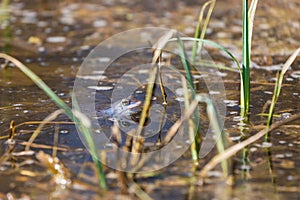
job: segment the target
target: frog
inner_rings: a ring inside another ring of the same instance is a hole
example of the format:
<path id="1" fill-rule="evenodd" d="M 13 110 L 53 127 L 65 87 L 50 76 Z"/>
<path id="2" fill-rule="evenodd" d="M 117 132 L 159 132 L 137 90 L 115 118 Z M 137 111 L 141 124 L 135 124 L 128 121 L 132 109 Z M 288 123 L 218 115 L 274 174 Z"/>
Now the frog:
<path id="1" fill-rule="evenodd" d="M 136 109 L 143 103 L 140 101 L 133 101 L 128 98 L 124 98 L 124 99 L 118 101 L 114 103 L 113 103 L 111 107 L 100 111 L 100 112 L 104 117 L 108 117 L 111 121 L 114 121 L 116 119 L 124 119 L 131 120 L 133 115 L 139 112 Z"/>

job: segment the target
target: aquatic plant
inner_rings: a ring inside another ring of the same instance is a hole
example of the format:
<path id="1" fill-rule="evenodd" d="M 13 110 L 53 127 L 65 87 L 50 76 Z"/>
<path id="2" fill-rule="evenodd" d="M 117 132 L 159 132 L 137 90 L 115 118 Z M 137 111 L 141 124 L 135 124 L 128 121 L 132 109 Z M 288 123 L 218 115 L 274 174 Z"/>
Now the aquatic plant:
<path id="1" fill-rule="evenodd" d="M 0 29 L 2 32 L 2 39 L 1 37 L 3 44 L 3 50 L 4 52 L 8 52 L 10 47 L 9 42 L 11 38 L 12 34 L 12 31 L 10 25 L 10 17 L 11 13 L 9 8 L 10 4 L 10 0 L 4 0 L 1 2 L 0 9 Z"/>
<path id="2" fill-rule="evenodd" d="M 220 118 L 216 109 L 214 103 L 210 97 L 206 94 L 197 94 L 195 97 L 195 98 L 198 102 L 202 102 L 206 103 L 207 107 L 206 108 L 208 117 L 213 131 L 215 135 L 217 149 L 220 154 L 224 153 L 225 150 L 228 145 L 228 141 L 225 135 L 225 131 L 223 129 Z M 221 165 L 223 172 L 223 174 L 226 178 L 228 174 L 228 161 L 224 159 L 225 160 L 222 160 Z"/>
<path id="3" fill-rule="evenodd" d="M 223 161 L 233 156 L 239 151 L 266 135 L 269 131 L 272 131 L 282 126 L 283 125 L 300 119 L 300 113 L 298 113 L 283 121 L 280 121 L 275 123 L 268 128 L 266 128 L 262 130 L 245 140 L 230 147 L 223 152 L 213 157 L 201 170 L 199 174 L 201 179 L 202 178 L 206 177 L 207 173 L 211 170 L 217 165 Z"/>
<path id="4" fill-rule="evenodd" d="M 199 15 L 197 24 L 194 36 L 194 38 L 200 39 L 204 39 L 205 37 L 208 26 L 213 10 L 215 6 L 216 0 L 212 0 L 208 1 L 203 5 Z M 202 43 L 197 41 L 195 41 L 193 46 L 191 58 L 191 63 L 194 64 L 195 58 L 198 52 L 200 52 L 202 47 Z M 208 11 L 204 22 L 203 24 L 204 13 L 206 9 L 209 5 Z"/>
<path id="5" fill-rule="evenodd" d="M 194 84 L 191 71 L 191 68 L 187 59 L 187 56 L 184 47 L 183 43 L 180 37 L 177 34 L 177 41 L 179 49 L 179 52 L 181 60 L 186 76 L 187 81 L 191 89 L 191 95 L 188 95 L 188 91 L 187 86 L 185 79 L 182 79 L 182 85 L 184 86 L 185 92 L 185 106 L 187 110 L 188 108 L 190 103 L 189 99 L 194 99 L 195 97 L 195 92 Z M 199 127 L 196 127 L 196 123 L 194 123 L 192 119 L 189 119 L 188 124 L 189 122 L 189 135 L 191 143 L 191 148 L 190 146 L 191 151 L 192 159 L 197 166 L 198 164 L 198 155 L 200 147 L 200 140 Z M 196 120 L 198 124 L 200 119 L 199 120 L 198 114 L 195 109 L 194 114 L 195 120 Z"/>
<path id="6" fill-rule="evenodd" d="M 269 110 L 267 126 L 264 130 L 236 145 L 226 149 L 226 139 L 224 131 L 220 125 L 218 113 L 215 109 L 213 102 L 207 95 L 191 93 L 189 97 L 186 80 L 193 90 L 194 85 L 191 70 L 191 66 L 188 61 L 189 60 L 182 41 L 194 41 L 194 45 L 191 59 L 192 63 L 199 64 L 194 60 L 198 50 L 201 50 L 203 44 L 211 45 L 226 53 L 238 67 L 241 78 L 241 94 L 240 101 L 242 110 L 241 115 L 248 119 L 250 100 L 250 68 L 252 32 L 255 10 L 256 10 L 257 0 L 253 0 L 249 9 L 247 0 L 243 0 L 243 49 L 242 68 L 237 60 L 227 49 L 220 45 L 211 41 L 204 39 L 205 34 L 212 11 L 215 4 L 215 0 L 206 3 L 202 10 L 198 22 L 195 38 L 184 38 L 178 37 L 170 39 L 174 33 L 173 31 L 164 36 L 160 42 L 161 46 L 154 48 L 154 54 L 152 64 L 152 71 L 149 78 L 150 82 L 147 88 L 147 92 L 139 127 L 136 133 L 139 137 L 147 117 L 149 109 L 151 105 L 151 100 L 155 79 L 159 76 L 161 53 L 164 44 L 170 41 L 177 41 L 182 64 L 185 71 L 185 79 L 182 79 L 182 84 L 185 91 L 185 104 L 187 109 L 183 118 L 178 121 L 169 131 L 161 145 L 166 145 L 171 139 L 183 122 L 188 120 L 192 122 L 192 117 L 199 102 L 205 102 L 207 110 L 208 117 L 217 139 L 217 147 L 219 154 L 211 160 L 200 172 L 200 177 L 205 177 L 208 171 L 221 162 L 224 175 L 228 175 L 228 164 L 227 159 L 234 155 L 239 151 L 265 135 L 267 138 L 268 132 L 284 124 L 300 118 L 299 113 L 285 121 L 276 123 L 271 126 L 272 118 L 274 114 L 274 108 L 279 96 L 283 79 L 285 73 L 300 51 L 298 48 L 285 64 L 280 74 L 278 73 L 271 105 Z M 38 85 L 67 114 L 69 118 L 79 125 L 79 128 L 82 132 L 90 148 L 92 154 L 92 158 L 98 170 L 100 180 L 99 183 L 102 188 L 107 188 L 104 171 L 98 157 L 97 149 L 91 137 L 91 132 L 89 129 L 89 121 L 80 111 L 76 103 L 76 99 L 73 99 L 75 110 L 71 110 L 45 83 L 23 64 L 8 55 L 0 54 L 0 56 L 12 62 L 18 67 Z M 142 189 L 133 181 L 128 183 L 127 187 L 134 191 L 137 196 L 142 199 L 148 198 Z M 198 160 L 198 153 L 199 146 L 192 142 L 191 149 L 192 159 L 196 164 Z M 200 136 L 195 140 L 191 137 L 194 136 L 196 131 L 195 124 L 189 122 L 189 132 L 191 141 L 196 141 Z M 136 142 L 131 150 L 133 152 L 140 152 L 142 143 Z M 203 26 L 203 19 L 204 11 L 210 5 L 209 10 Z M 163 83 L 160 81 L 161 90 L 165 100 L 163 89 Z M 29 142 L 30 143 L 36 135 L 35 132 Z M 13 130 L 11 136 L 15 135 Z M 41 130 L 41 126 L 36 130 Z"/>
<path id="7" fill-rule="evenodd" d="M 241 92 L 240 94 L 241 96 L 240 100 L 241 110 L 241 116 L 245 118 L 245 121 L 248 121 L 248 115 L 250 108 L 250 72 L 251 52 L 252 34 L 253 30 L 254 18 L 258 0 L 254 0 L 251 2 L 250 9 L 248 7 L 248 0 L 243 0 L 243 6 L 242 23 L 243 21 L 242 30 L 242 71 L 241 84 L 240 88 Z"/>
<path id="8" fill-rule="evenodd" d="M 146 96 L 141 115 L 138 128 L 135 133 L 136 137 L 134 143 L 137 144 L 132 146 L 132 152 L 136 153 L 140 151 L 142 144 L 142 142 L 140 142 L 140 136 L 143 130 L 143 128 L 147 118 L 151 103 L 152 96 L 156 78 L 158 77 L 160 80 L 160 86 L 162 94 L 164 98 L 164 104 L 166 104 L 166 100 L 165 97 L 166 97 L 163 84 L 161 78 L 162 77 L 158 74 L 160 70 L 160 59 L 162 51 L 162 50 L 166 44 L 167 44 L 169 39 L 174 35 L 176 31 L 175 30 L 171 30 L 159 38 L 157 42 L 153 45 L 152 50 L 153 48 L 153 55 L 151 64 L 152 70 L 149 77 L 149 83 L 147 86 Z M 137 158 L 133 159 L 133 163 L 137 163 Z"/>
<path id="9" fill-rule="evenodd" d="M 238 69 L 241 69 L 239 63 L 235 57 L 224 47 L 212 41 L 204 39 L 197 38 L 181 37 L 177 36 L 176 40 L 177 40 L 181 62 L 183 66 L 186 76 L 186 78 L 192 91 L 190 97 L 191 101 L 195 99 L 197 95 L 194 91 L 194 85 L 191 73 L 191 68 L 188 61 L 189 61 L 185 51 L 183 41 L 193 41 L 195 45 L 195 43 L 208 44 L 225 52 L 232 60 L 236 64 Z M 189 135 L 191 142 L 191 153 L 193 162 L 197 165 L 199 156 L 201 138 L 199 132 L 200 129 L 190 118 L 189 123 Z M 202 98 L 201 102 L 202 101 L 206 103 L 209 111 L 208 116 L 217 135 L 219 134 L 223 135 L 223 129 L 219 123 L 218 114 L 214 107 L 213 102 L 207 98 Z M 217 138 L 216 136 L 217 148 L 219 152 L 223 152 L 227 143 L 225 138 L 222 136 Z M 225 175 L 229 174 L 228 173 L 228 165 L 227 161 L 222 162 L 222 167 Z M 193 114 L 197 124 L 201 121 L 196 113 Z M 185 98 L 185 103 L 186 109 L 189 109 L 188 102 L 187 98 Z M 169 40 L 174 42 L 175 38 Z M 184 86 L 185 78 L 182 81 Z M 200 97 L 197 98 L 200 99 Z"/>
<path id="10" fill-rule="evenodd" d="M 107 187 L 105 175 L 98 154 L 97 149 L 94 143 L 92 136 L 92 131 L 90 130 L 89 121 L 78 109 L 73 110 L 66 105 L 64 101 L 59 98 L 39 77 L 26 66 L 18 60 L 6 54 L 0 53 L 0 58 L 2 58 L 11 62 L 17 67 L 28 77 L 54 101 L 59 108 L 63 109 L 66 114 L 69 118 L 71 120 L 75 122 L 84 136 L 90 149 L 91 155 L 94 162 L 98 170 L 99 184 L 101 188 L 106 189 Z M 73 97 L 73 100 L 76 106 L 76 101 Z"/>
<path id="11" fill-rule="evenodd" d="M 269 110 L 267 122 L 267 126 L 266 124 L 267 129 L 268 129 L 272 122 L 272 120 L 274 113 L 274 109 L 277 102 L 278 98 L 280 94 L 281 89 L 284 75 L 288 69 L 294 61 L 299 53 L 300 53 L 300 48 L 298 48 L 288 59 L 283 66 L 281 71 L 279 75 L 279 73 L 277 73 L 275 86 L 271 103 Z M 265 140 L 268 140 L 268 134 L 265 135 Z"/>
<path id="12" fill-rule="evenodd" d="M 241 114 L 243 117 L 247 117 L 249 111 L 250 103 L 250 55 L 249 34 L 249 29 L 248 8 L 248 0 L 243 0 L 243 16 L 242 23 L 243 21 L 242 36 L 242 67 L 241 88 Z"/>

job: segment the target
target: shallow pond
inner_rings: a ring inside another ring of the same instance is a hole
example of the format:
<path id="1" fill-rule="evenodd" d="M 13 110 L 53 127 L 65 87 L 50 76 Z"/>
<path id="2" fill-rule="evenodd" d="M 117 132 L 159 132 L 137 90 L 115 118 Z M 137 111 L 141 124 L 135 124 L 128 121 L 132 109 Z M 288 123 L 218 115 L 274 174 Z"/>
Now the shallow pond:
<path id="1" fill-rule="evenodd" d="M 25 64 L 44 80 L 68 105 L 72 106 L 71 98 L 75 77 L 80 66 L 90 51 L 99 43 L 117 33 L 130 29 L 157 26 L 175 29 L 192 37 L 202 2 L 191 0 L 184 2 L 165 1 L 161 2 L 148 0 L 82 1 L 69 0 L 56 2 L 35 0 L 36 1 L 12 1 L 9 5 L 10 11 L 3 16 L 9 20 L 0 27 L 0 44 L 2 51 L 14 56 Z M 31 134 L 37 127 L 36 121 L 40 121 L 59 108 L 47 96 L 13 65 L 9 63 L 9 67 L 0 70 L 0 177 L 0 199 L 127 199 L 138 198 L 133 195 L 124 195 L 120 193 L 120 177 L 116 171 L 105 167 L 109 190 L 104 192 L 98 188 L 95 170 L 88 152 L 82 143 L 75 127 L 65 115 L 60 115 L 55 120 L 63 123 L 46 125 L 32 147 L 33 152 L 23 155 L 16 154 L 22 152 Z M 219 166 L 208 174 L 205 185 L 195 184 L 199 178 L 198 171 L 194 171 L 190 153 L 188 150 L 178 159 L 168 166 L 152 173 L 137 174 L 134 180 L 152 199 L 299 199 L 300 191 L 300 130 L 300 121 L 295 121 L 272 132 L 269 143 L 260 140 L 247 147 L 244 151 L 248 155 L 245 161 L 241 152 L 231 159 L 231 177 L 226 180 L 222 179 L 222 171 Z M 266 117 L 259 116 L 266 102 L 272 99 L 275 82 L 276 73 L 292 52 L 300 46 L 300 17 L 298 13 L 300 5 L 297 0 L 259 2 L 255 23 L 253 37 L 251 80 L 251 111 L 250 120 L 253 125 L 266 124 Z M 95 107 L 98 111 L 109 108 L 114 101 L 111 97 L 113 89 L 118 86 L 135 85 L 134 95 L 130 97 L 133 101 L 143 101 L 146 89 L 141 80 L 147 80 L 150 72 L 144 67 L 132 71 L 134 66 L 151 63 L 152 56 L 151 49 L 130 53 L 115 61 L 110 69 L 103 74 L 108 77 L 89 90 L 96 95 Z M 232 1 L 217 1 L 207 33 L 208 38 L 221 44 L 232 51 L 236 58 L 241 59 L 241 2 L 236 0 Z M 220 69 L 215 76 L 221 78 L 225 86 L 226 100 L 221 99 L 226 104 L 225 129 L 229 138 L 235 143 L 240 139 L 239 120 L 239 73 Z M 276 105 L 274 122 L 283 120 L 300 111 L 300 62 L 299 57 L 286 74 L 280 97 Z M 50 167 L 44 166 L 36 153 L 40 150 L 51 155 L 57 134 L 59 134 L 57 155 L 66 168 L 72 183 L 70 187 L 65 188 L 55 182 L 48 171 Z M 165 112 L 165 126 L 160 134 L 163 140 L 170 126 L 180 118 L 181 110 L 179 105 L 182 100 L 182 90 L 178 88 L 166 90 L 169 102 L 168 107 L 159 106 L 154 109 L 160 113 Z M 207 47 L 208 54 L 216 63 L 228 66 L 234 65 L 229 59 L 212 48 Z M 15 144 L 8 143 L 9 126 L 12 119 L 17 124 L 28 122 L 16 129 Z M 109 134 L 113 121 L 100 115 L 95 115 L 104 132 Z M 123 133 L 128 131 L 132 127 L 136 128 L 138 119 L 121 118 L 123 122 Z M 208 90 L 203 85 L 203 78 L 198 74 L 193 74 L 199 93 Z M 104 72 L 94 70 L 87 76 L 81 76 L 81 80 L 90 81 Z M 158 105 L 162 105 L 163 100 L 158 86 L 153 97 Z M 199 165 L 203 166 L 217 153 L 215 149 L 202 159 Z M 154 113 L 147 123 L 152 127 L 161 126 Z M 178 74 L 166 71 L 163 78 L 168 89 L 174 82 L 167 83 L 168 78 Z M 200 114 L 204 128 L 208 126 L 207 117 Z M 158 136 L 154 136 L 145 143 L 151 146 Z M 107 62 L 107 58 L 103 56 L 95 65 Z M 254 127 L 247 132 L 252 135 L 260 130 Z M 180 63 L 179 58 L 171 58 L 173 64 Z M 14 154 L 8 153 L 12 145 Z M 120 95 L 117 99 L 129 96 Z M 124 82 L 118 82 L 122 76 Z M 204 106 L 199 111 L 205 111 Z M 181 99 L 176 98 L 180 93 Z"/>

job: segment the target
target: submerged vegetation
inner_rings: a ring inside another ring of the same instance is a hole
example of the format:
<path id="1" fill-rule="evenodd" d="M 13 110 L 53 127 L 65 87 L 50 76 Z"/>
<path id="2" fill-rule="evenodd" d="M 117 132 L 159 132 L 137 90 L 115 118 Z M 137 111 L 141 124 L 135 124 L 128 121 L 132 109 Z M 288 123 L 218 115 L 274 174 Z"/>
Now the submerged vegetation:
<path id="1" fill-rule="evenodd" d="M 209 178 L 209 171 L 213 170 L 217 165 L 221 163 L 222 173 L 221 177 L 230 185 L 235 184 L 229 181 L 233 178 L 236 165 L 232 157 L 243 153 L 242 160 L 248 160 L 247 148 L 265 135 L 266 150 L 270 141 L 270 132 L 287 124 L 300 119 L 300 114 L 296 113 L 283 120 L 272 123 L 276 105 L 282 88 L 284 75 L 300 53 L 300 47 L 291 55 L 277 74 L 268 114 L 262 113 L 261 116 L 266 116 L 265 125 L 256 125 L 250 118 L 256 114 L 250 112 L 251 84 L 250 86 L 251 49 L 254 21 L 258 0 L 252 0 L 250 6 L 248 0 L 242 0 L 242 57 L 241 64 L 231 51 L 216 42 L 205 39 L 206 33 L 217 0 L 210 0 L 204 4 L 199 16 L 194 38 L 181 37 L 176 31 L 172 30 L 161 36 L 157 43 L 153 45 L 151 68 L 142 108 L 138 120 L 138 129 L 130 131 L 122 142 L 122 133 L 116 121 L 114 121 L 110 136 L 112 143 L 112 151 L 119 148 L 125 151 L 134 153 L 134 155 L 123 158 L 115 151 L 118 164 L 124 169 L 128 166 L 135 166 L 131 172 L 116 171 L 117 184 L 123 194 L 128 193 L 142 199 L 151 199 L 146 190 L 136 180 L 140 178 L 151 177 L 155 178 L 159 177 L 159 172 L 153 172 L 138 174 L 139 169 L 147 165 L 148 157 L 143 157 L 143 153 L 159 150 L 170 143 L 176 134 L 179 134 L 180 130 L 184 123 L 188 123 L 188 129 L 182 134 L 188 134 L 191 153 L 186 155 L 191 161 L 192 170 L 183 173 L 192 173 L 184 183 L 193 187 L 205 184 Z M 55 102 L 59 109 L 49 115 L 42 122 L 26 122 L 16 125 L 12 120 L 6 136 L 1 133 L 0 140 L 8 143 L 5 150 L 0 156 L 0 166 L 9 164 L 11 168 L 19 164 L 15 156 L 35 156 L 37 161 L 50 172 L 53 183 L 63 189 L 77 189 L 94 191 L 102 196 L 104 191 L 116 187 L 110 183 L 111 170 L 100 162 L 106 159 L 106 151 L 99 151 L 94 138 L 94 131 L 91 126 L 91 121 L 81 111 L 75 96 L 72 97 L 73 109 L 68 106 L 45 82 L 20 61 L 6 53 L 0 53 L 0 57 L 5 61 L 4 65 L 9 67 L 9 61 L 27 76 Z M 228 57 L 237 69 L 240 76 L 240 99 L 239 114 L 241 119 L 238 123 L 240 134 L 237 140 L 232 141 L 227 131 L 223 126 L 221 117 L 214 100 L 208 93 L 200 93 L 193 78 L 198 72 L 195 66 L 202 64 L 206 67 L 218 68 L 224 71 L 235 71 L 231 66 L 221 66 L 208 61 L 202 58 L 201 52 L 204 48 L 209 45 Z M 89 187 L 84 183 L 74 179 L 71 171 L 57 156 L 57 150 L 67 151 L 71 149 L 58 146 L 58 135 L 54 136 L 53 147 L 38 145 L 39 152 L 29 150 L 35 145 L 34 141 L 39 135 L 45 124 L 55 124 L 58 123 L 66 123 L 75 124 L 82 134 L 87 144 L 93 162 L 99 188 Z M 185 109 L 182 117 L 172 124 L 164 136 L 159 135 L 158 139 L 149 145 L 143 137 L 143 127 L 149 123 L 149 115 L 154 97 L 154 91 L 157 86 L 154 80 L 158 80 L 164 111 L 168 105 L 168 100 L 164 83 L 161 74 L 164 67 L 169 67 L 181 70 L 180 79 L 183 88 Z M 203 140 L 206 126 L 209 126 L 214 134 L 213 138 L 216 145 L 217 155 L 205 161 L 200 157 L 200 151 Z M 17 139 L 21 134 L 17 133 L 15 129 L 25 124 L 39 124 L 22 150 L 16 148 Z M 179 59 L 173 58 L 182 67 L 176 68 L 164 56 L 164 46 L 176 42 Z M 66 122 L 59 122 L 53 121 L 61 114 L 66 114 L 70 121 Z M 184 45 L 187 41 L 192 41 L 193 45 L 191 50 Z M 28 170 L 20 173 L 30 176 L 37 176 Z M 197 108 L 204 105 L 202 114 Z M 47 149 L 52 149 L 52 157 L 48 154 Z M 209 125 L 202 122 L 202 118 L 206 118 Z M 2 6 L 7 7 L 7 1 L 3 1 Z M 8 19 L 1 17 L 0 22 Z M 268 168 L 272 172 L 272 164 Z M 4 71 L 8 67 L 1 67 Z"/>

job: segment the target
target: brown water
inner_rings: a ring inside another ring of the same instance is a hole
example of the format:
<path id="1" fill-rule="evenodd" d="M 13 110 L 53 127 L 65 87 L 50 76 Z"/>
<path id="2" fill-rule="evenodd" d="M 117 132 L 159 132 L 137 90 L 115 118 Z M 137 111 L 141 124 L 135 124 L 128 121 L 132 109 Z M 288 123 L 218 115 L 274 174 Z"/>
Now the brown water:
<path id="1" fill-rule="evenodd" d="M 81 63 L 90 50 L 100 42 L 114 34 L 133 28 L 157 26 L 176 29 L 192 37 L 201 3 L 191 0 L 184 2 L 137 0 L 131 1 L 70 1 L 47 2 L 37 0 L 33 1 L 11 1 L 8 26 L 1 26 L 0 37 L 0 44 L 2 51 L 10 54 L 23 62 L 36 73 L 66 102 L 71 106 L 71 93 L 75 76 Z M 300 189 L 300 159 L 300 151 L 299 122 L 295 122 L 272 132 L 270 144 L 263 144 L 262 140 L 248 147 L 248 163 L 243 163 L 241 152 L 233 160 L 234 185 L 220 178 L 221 170 L 217 168 L 211 172 L 206 185 L 202 186 L 190 184 L 197 175 L 193 175 L 189 152 L 169 166 L 157 172 L 152 176 L 138 175 L 136 181 L 153 199 L 299 199 Z M 112 199 L 125 198 L 130 199 L 135 197 L 120 194 L 116 175 L 113 170 L 106 169 L 110 189 L 107 193 L 97 190 L 90 157 L 82 144 L 74 125 L 47 125 L 34 143 L 52 146 L 56 128 L 60 135 L 59 144 L 63 149 L 58 152 L 58 156 L 66 167 L 70 169 L 74 183 L 71 189 L 62 189 L 53 182 L 46 168 L 39 163 L 34 155 L 18 156 L 0 163 L 0 199 L 26 198 L 39 199 L 51 198 L 58 199 Z M 300 44 L 300 17 L 298 13 L 300 6 L 297 0 L 277 1 L 259 3 L 253 34 L 253 68 L 251 76 L 252 86 L 251 107 L 251 121 L 255 126 L 265 122 L 266 118 L 258 116 L 267 100 L 271 100 L 277 69 Z M 0 136 L 7 135 L 10 121 L 14 120 L 16 124 L 28 121 L 39 121 L 58 109 L 47 96 L 14 66 L 0 71 Z M 241 1 L 229 1 L 218 1 L 206 37 L 229 48 L 240 60 L 241 54 Z M 281 95 L 274 111 L 280 116 L 275 121 L 282 120 L 300 111 L 300 89 L 299 78 L 300 62 L 299 57 L 285 76 Z M 223 71 L 223 78 L 226 90 L 227 101 L 227 112 L 225 127 L 233 140 L 240 135 L 237 126 L 239 91 L 239 73 Z M 24 125 L 17 129 L 16 144 L 14 152 L 23 151 L 24 145 L 37 125 Z M 212 58 L 221 63 L 232 65 L 229 60 L 213 52 L 209 52 Z M 151 59 L 151 56 L 144 58 L 134 57 L 128 60 L 128 65 Z M 4 155 L 9 146 L 5 139 L 1 139 L 0 155 Z M 98 99 L 99 108 L 107 108 L 110 99 Z M 217 152 L 211 152 L 199 165 L 203 165 Z M 56 121 L 69 121 L 66 116 L 60 115 Z M 40 149 L 51 154 L 51 150 L 40 146 L 32 150 Z M 111 76 L 121 72 L 112 72 Z M 264 147 L 270 145 L 269 149 Z"/>

